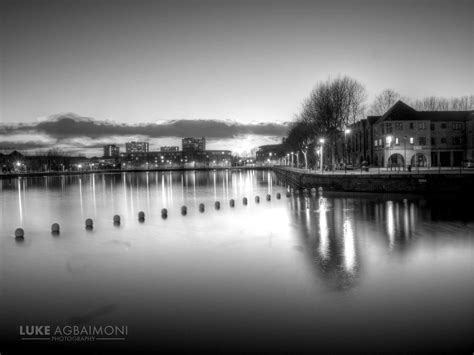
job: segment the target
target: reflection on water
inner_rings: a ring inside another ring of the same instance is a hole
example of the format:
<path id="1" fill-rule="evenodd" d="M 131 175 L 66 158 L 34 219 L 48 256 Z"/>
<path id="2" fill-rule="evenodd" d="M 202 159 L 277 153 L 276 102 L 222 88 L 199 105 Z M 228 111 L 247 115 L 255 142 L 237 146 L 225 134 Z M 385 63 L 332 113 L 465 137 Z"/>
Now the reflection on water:
<path id="1" fill-rule="evenodd" d="M 72 319 L 128 322 L 130 327 L 138 328 L 136 340 L 144 343 L 159 341 L 145 325 L 152 322 L 155 328 L 179 339 L 185 333 L 189 344 L 211 343 L 217 337 L 223 341 L 240 333 L 282 347 L 297 344 L 303 349 L 313 349 L 314 334 L 318 334 L 319 345 L 337 337 L 352 350 L 360 343 L 395 344 L 390 334 L 398 334 L 397 341 L 411 343 L 415 334 L 422 334 L 440 348 L 466 345 L 463 333 L 469 331 L 474 313 L 471 298 L 473 294 L 473 217 L 459 199 L 396 195 L 329 193 L 285 197 L 285 186 L 269 171 L 228 171 L 151 172 L 0 180 L 2 305 L 4 316 L 0 323 L 13 338 L 12 326 L 27 321 L 62 323 Z M 16 243 L 12 237 L 14 228 L 25 227 L 26 237 L 23 243 Z M 48 229 L 52 222 L 61 223 L 61 236 L 53 239 Z M 363 329 L 383 329 L 387 332 L 374 341 L 372 332 L 361 333 Z M 441 338 L 435 322 L 453 326 Z M 84 218 L 94 218 L 94 231 L 85 232 Z M 111 225 L 114 214 L 122 216 L 122 223 L 118 228 Z M 279 324 L 279 332 L 285 332 L 287 344 L 283 340 L 269 324 Z M 137 220 L 138 211 L 146 211 L 146 221 L 140 225 Z M 53 302 L 55 293 L 68 300 L 67 304 Z M 159 215 L 162 208 L 168 208 L 169 216 L 166 220 Z M 399 328 L 410 317 L 410 331 Z M 198 213 L 199 203 L 206 203 L 206 213 Z M 180 216 L 181 205 L 188 206 L 188 215 Z M 236 208 L 229 208 L 228 200 L 236 199 Z M 221 210 L 213 209 L 214 201 L 221 201 Z M 241 204 L 243 196 L 249 199 L 248 207 Z M 262 197 L 259 204 L 253 203 L 256 195 Z M 35 294 L 35 303 L 28 302 L 31 294 Z M 265 200 L 266 193 L 273 195 L 270 202 Z M 282 199 L 276 200 L 276 192 L 282 193 Z M 20 310 L 14 304 L 24 304 Z"/>

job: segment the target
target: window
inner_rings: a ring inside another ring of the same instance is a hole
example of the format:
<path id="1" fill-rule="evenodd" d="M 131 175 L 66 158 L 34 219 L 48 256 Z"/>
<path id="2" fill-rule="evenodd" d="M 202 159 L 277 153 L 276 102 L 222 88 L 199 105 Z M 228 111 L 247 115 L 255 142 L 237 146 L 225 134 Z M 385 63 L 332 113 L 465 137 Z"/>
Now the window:
<path id="1" fill-rule="evenodd" d="M 412 137 L 411 136 L 409 140 L 410 144 L 414 144 L 414 138 Z"/>
<path id="2" fill-rule="evenodd" d="M 379 146 L 382 146 L 383 142 L 382 139 L 379 139 Z"/>
<path id="3" fill-rule="evenodd" d="M 395 138 L 395 145 L 399 145 L 399 138 Z"/>
<path id="4" fill-rule="evenodd" d="M 387 123 L 386 126 L 386 132 L 388 133 L 392 133 L 393 131 L 392 127 L 392 123 Z"/>
<path id="5" fill-rule="evenodd" d="M 461 138 L 459 137 L 454 137 L 453 140 L 453 145 L 460 145 L 461 143 Z"/>
<path id="6" fill-rule="evenodd" d="M 426 137 L 418 137 L 418 144 L 422 146 L 425 145 L 426 145 Z"/>
<path id="7" fill-rule="evenodd" d="M 375 140 L 374 143 L 375 146 L 378 146 L 378 140 Z"/>
<path id="8" fill-rule="evenodd" d="M 414 129 L 414 123 L 412 122 L 410 122 L 409 127 L 410 125 L 410 129 Z"/>
<path id="9" fill-rule="evenodd" d="M 436 141 L 434 137 L 432 137 L 431 140 L 431 144 L 432 146 L 436 145 Z"/>
<path id="10" fill-rule="evenodd" d="M 444 138 L 441 138 L 441 142 L 442 144 L 446 144 L 446 138 L 442 137 Z"/>
<path id="11" fill-rule="evenodd" d="M 418 129 L 421 130 L 425 130 L 426 128 L 426 123 L 424 122 L 419 122 L 418 125 Z"/>
<path id="12" fill-rule="evenodd" d="M 395 123 L 395 130 L 403 130 L 403 123 L 399 122 L 397 123 Z"/>
<path id="13" fill-rule="evenodd" d="M 446 123 L 441 123 L 441 127 L 442 129 L 446 129 L 447 125 L 446 127 Z"/>
<path id="14" fill-rule="evenodd" d="M 431 123 L 430 126 L 431 131 L 434 131 L 435 129 L 435 124 L 433 123 Z"/>
<path id="15" fill-rule="evenodd" d="M 453 130 L 461 130 L 462 128 L 462 124 L 458 122 L 454 123 L 452 125 Z"/>

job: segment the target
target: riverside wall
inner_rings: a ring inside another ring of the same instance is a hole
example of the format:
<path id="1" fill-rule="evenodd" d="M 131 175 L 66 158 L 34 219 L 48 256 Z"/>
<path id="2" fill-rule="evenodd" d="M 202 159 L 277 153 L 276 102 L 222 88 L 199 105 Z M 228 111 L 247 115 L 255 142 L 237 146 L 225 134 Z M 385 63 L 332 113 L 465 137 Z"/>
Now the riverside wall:
<path id="1" fill-rule="evenodd" d="M 461 193 L 474 194 L 474 174 L 470 173 L 440 173 L 386 174 L 353 174 L 309 173 L 304 171 L 284 168 L 275 167 L 273 170 L 279 178 L 290 186 L 296 189 L 303 189 L 322 188 L 329 191 L 368 192 L 390 193 L 399 192 L 422 193 Z"/>

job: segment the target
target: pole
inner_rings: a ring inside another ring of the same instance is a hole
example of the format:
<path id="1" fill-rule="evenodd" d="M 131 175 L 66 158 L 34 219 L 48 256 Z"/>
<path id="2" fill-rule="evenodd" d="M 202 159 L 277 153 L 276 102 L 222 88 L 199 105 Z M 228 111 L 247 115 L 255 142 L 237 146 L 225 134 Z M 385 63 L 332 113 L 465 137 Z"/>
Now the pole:
<path id="1" fill-rule="evenodd" d="M 322 175 L 323 172 L 323 143 L 321 143 L 320 154 L 320 169 Z"/>
<path id="2" fill-rule="evenodd" d="M 344 163 L 345 173 L 347 173 L 347 132 L 346 130 L 344 133 Z"/>
<path id="3" fill-rule="evenodd" d="M 405 172 L 407 167 L 406 156 L 406 135 L 404 138 L 404 170 Z"/>

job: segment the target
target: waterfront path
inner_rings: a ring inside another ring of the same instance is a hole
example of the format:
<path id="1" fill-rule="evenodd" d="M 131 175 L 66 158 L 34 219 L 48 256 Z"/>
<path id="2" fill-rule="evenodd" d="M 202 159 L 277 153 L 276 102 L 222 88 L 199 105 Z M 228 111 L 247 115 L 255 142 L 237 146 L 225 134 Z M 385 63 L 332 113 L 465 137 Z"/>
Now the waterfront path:
<path id="1" fill-rule="evenodd" d="M 448 167 L 441 167 L 443 168 L 434 167 L 412 168 L 411 172 L 405 171 L 403 169 L 393 168 L 383 168 L 371 167 L 366 171 L 359 169 L 355 169 L 344 171 L 345 170 L 325 171 L 321 172 L 320 170 L 295 168 L 284 166 L 277 166 L 274 168 L 280 168 L 288 171 L 292 171 L 303 174 L 309 174 L 329 176 L 334 175 L 338 176 L 343 175 L 392 175 L 397 174 L 410 176 L 424 174 L 474 174 L 474 168 Z"/>

